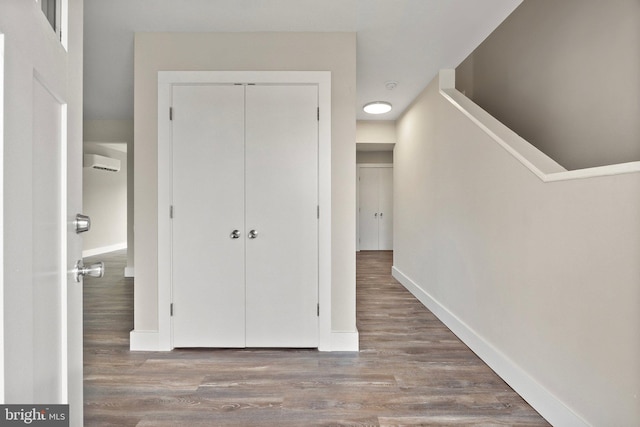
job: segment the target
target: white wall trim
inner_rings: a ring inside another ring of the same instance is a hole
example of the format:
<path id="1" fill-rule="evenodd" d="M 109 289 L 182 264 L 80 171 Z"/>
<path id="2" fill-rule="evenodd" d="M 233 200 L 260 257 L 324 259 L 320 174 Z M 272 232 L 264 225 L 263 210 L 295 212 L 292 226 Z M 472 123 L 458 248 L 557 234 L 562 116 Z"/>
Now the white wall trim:
<path id="1" fill-rule="evenodd" d="M 440 81 L 440 94 L 488 135 L 498 144 L 527 168 L 543 182 L 552 182 L 608 176 L 640 172 L 640 161 L 609 165 L 568 171 L 534 146 L 525 140 L 488 113 L 463 94 L 455 89 L 455 70 L 441 70 L 439 75 Z"/>
<path id="2" fill-rule="evenodd" d="M 127 242 L 120 243 L 96 248 L 93 249 L 83 250 L 82 254 L 83 258 L 112 252 L 120 250 L 127 249 Z"/>
<path id="3" fill-rule="evenodd" d="M 189 83 L 230 84 L 241 82 L 273 84 L 311 84 L 318 85 L 318 100 L 320 109 L 318 167 L 318 197 L 320 209 L 318 249 L 319 293 L 320 314 L 319 319 L 319 351 L 332 351 L 331 310 L 331 253 L 331 220 L 332 216 L 331 201 L 331 72 L 326 71 L 158 71 L 158 319 L 159 335 L 158 350 L 170 350 L 172 346 L 170 307 L 171 299 L 171 222 L 168 214 L 171 201 L 171 124 L 168 113 L 171 103 L 172 85 Z"/>
<path id="4" fill-rule="evenodd" d="M 354 352 L 359 351 L 359 333 L 357 330 L 353 332 L 348 331 L 342 332 L 335 331 L 331 333 L 331 351 Z"/>
<path id="5" fill-rule="evenodd" d="M 509 358 L 481 336 L 411 279 L 394 266 L 391 274 L 426 307 L 437 317 L 477 355 L 535 409 L 548 421 L 553 425 L 564 426 L 590 426 L 587 422 L 575 413 L 553 394 L 537 382 Z"/>
<path id="6" fill-rule="evenodd" d="M 160 335 L 158 331 L 140 331 L 132 330 L 130 333 L 130 351 L 158 351 L 162 350 L 160 342 Z"/>
<path id="7" fill-rule="evenodd" d="M 134 278 L 135 276 L 135 268 L 133 267 L 125 267 L 124 272 L 124 277 L 127 278 Z"/>
<path id="8" fill-rule="evenodd" d="M 167 351 L 172 349 L 162 346 L 160 334 L 158 331 L 140 331 L 132 330 L 130 333 L 130 351 Z M 359 351 L 359 332 L 337 332 L 333 331 L 330 336 L 331 342 L 329 348 L 318 349 L 321 351 L 344 352 L 355 352 Z"/>

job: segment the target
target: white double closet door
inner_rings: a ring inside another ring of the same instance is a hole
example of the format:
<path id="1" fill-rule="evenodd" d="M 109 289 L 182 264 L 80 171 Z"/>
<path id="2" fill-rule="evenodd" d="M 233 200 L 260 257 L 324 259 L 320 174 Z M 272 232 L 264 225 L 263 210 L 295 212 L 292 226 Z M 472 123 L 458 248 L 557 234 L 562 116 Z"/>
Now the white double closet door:
<path id="1" fill-rule="evenodd" d="M 172 338 L 174 347 L 318 347 L 318 121 L 317 117 L 318 89 L 317 85 L 175 85 L 172 92 L 173 208 L 172 231 Z"/>
<path id="2" fill-rule="evenodd" d="M 359 167 L 359 228 L 360 250 L 393 250 L 393 167 Z"/>

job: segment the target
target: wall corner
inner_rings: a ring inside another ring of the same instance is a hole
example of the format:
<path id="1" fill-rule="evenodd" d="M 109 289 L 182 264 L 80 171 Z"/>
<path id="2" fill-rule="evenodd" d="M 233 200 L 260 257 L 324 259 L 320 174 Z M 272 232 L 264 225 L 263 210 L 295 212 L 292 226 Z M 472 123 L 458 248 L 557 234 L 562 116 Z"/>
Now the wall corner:
<path id="1" fill-rule="evenodd" d="M 439 90 L 446 89 L 455 89 L 455 69 L 442 69 L 439 73 Z"/>

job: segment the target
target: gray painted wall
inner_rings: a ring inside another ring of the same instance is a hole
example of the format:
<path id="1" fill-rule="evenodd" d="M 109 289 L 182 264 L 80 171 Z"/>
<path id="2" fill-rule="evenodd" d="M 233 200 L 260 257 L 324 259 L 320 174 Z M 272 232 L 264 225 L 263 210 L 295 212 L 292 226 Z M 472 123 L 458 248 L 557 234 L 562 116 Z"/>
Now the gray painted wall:
<path id="1" fill-rule="evenodd" d="M 441 318 L 554 425 L 640 426 L 640 263 L 640 173 L 634 173 L 545 183 L 438 93 L 438 79 L 434 80 L 398 122 L 398 141 L 394 153 L 394 270 L 405 285 L 412 286 Z"/>
<path id="2" fill-rule="evenodd" d="M 332 244 L 332 272 L 332 331 L 352 333 L 356 331 L 355 312 L 355 203 L 356 161 L 355 157 L 356 125 L 355 111 L 356 73 L 356 33 L 136 33 L 135 42 L 135 212 L 136 248 L 135 331 L 158 331 L 158 287 L 157 154 L 157 101 L 158 97 L 157 72 L 161 70 L 179 71 L 183 70 L 252 71 L 271 70 L 288 71 L 331 71 L 332 75 L 332 176 Z"/>
<path id="3" fill-rule="evenodd" d="M 640 54 L 640 2 L 636 0 L 603 1 L 599 0 L 526 0 L 457 68 L 457 88 L 494 116 L 569 170 L 640 160 Z"/>
<path id="4" fill-rule="evenodd" d="M 126 142 L 117 144 L 123 146 L 116 150 L 101 143 L 84 142 L 84 154 L 95 154 L 120 160 L 121 164 L 121 170 L 117 172 L 99 170 L 83 167 L 83 213 L 91 217 L 92 225 L 91 230 L 83 235 L 83 250 L 85 256 L 108 252 L 115 247 L 126 247 L 127 243 L 127 163 Z"/>
<path id="5" fill-rule="evenodd" d="M 393 163 L 393 151 L 358 151 L 356 154 L 356 161 L 358 164 L 362 163 L 379 164 L 386 164 Z"/>
<path id="6" fill-rule="evenodd" d="M 134 187 L 133 157 L 134 125 L 133 120 L 84 120 L 83 137 L 85 142 L 126 142 L 127 146 L 126 170 L 127 188 L 126 210 L 127 208 L 126 222 L 127 262 L 126 271 L 133 277 L 134 266 L 134 234 L 133 230 L 134 198 L 133 185 Z M 86 250 L 90 246 L 85 246 Z"/>

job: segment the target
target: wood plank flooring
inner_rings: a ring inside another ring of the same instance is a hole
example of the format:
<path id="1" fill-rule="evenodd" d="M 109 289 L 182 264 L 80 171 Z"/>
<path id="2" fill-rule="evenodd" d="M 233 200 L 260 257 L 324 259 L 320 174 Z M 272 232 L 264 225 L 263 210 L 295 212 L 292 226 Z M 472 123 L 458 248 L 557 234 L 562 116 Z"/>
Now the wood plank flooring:
<path id="1" fill-rule="evenodd" d="M 360 353 L 322 353 L 311 350 L 177 350 L 170 352 L 129 352 L 129 332 L 133 327 L 133 280 L 122 278 L 126 255 L 121 251 L 86 260 L 103 259 L 107 264 L 107 273 L 104 279 L 86 279 L 84 302 L 84 364 L 85 426 L 293 426 L 330 425 L 369 426 L 496 425 L 537 426 L 549 425 L 434 316 L 390 276 L 392 252 L 362 252 L 357 255 L 357 320 L 361 349 Z"/>

